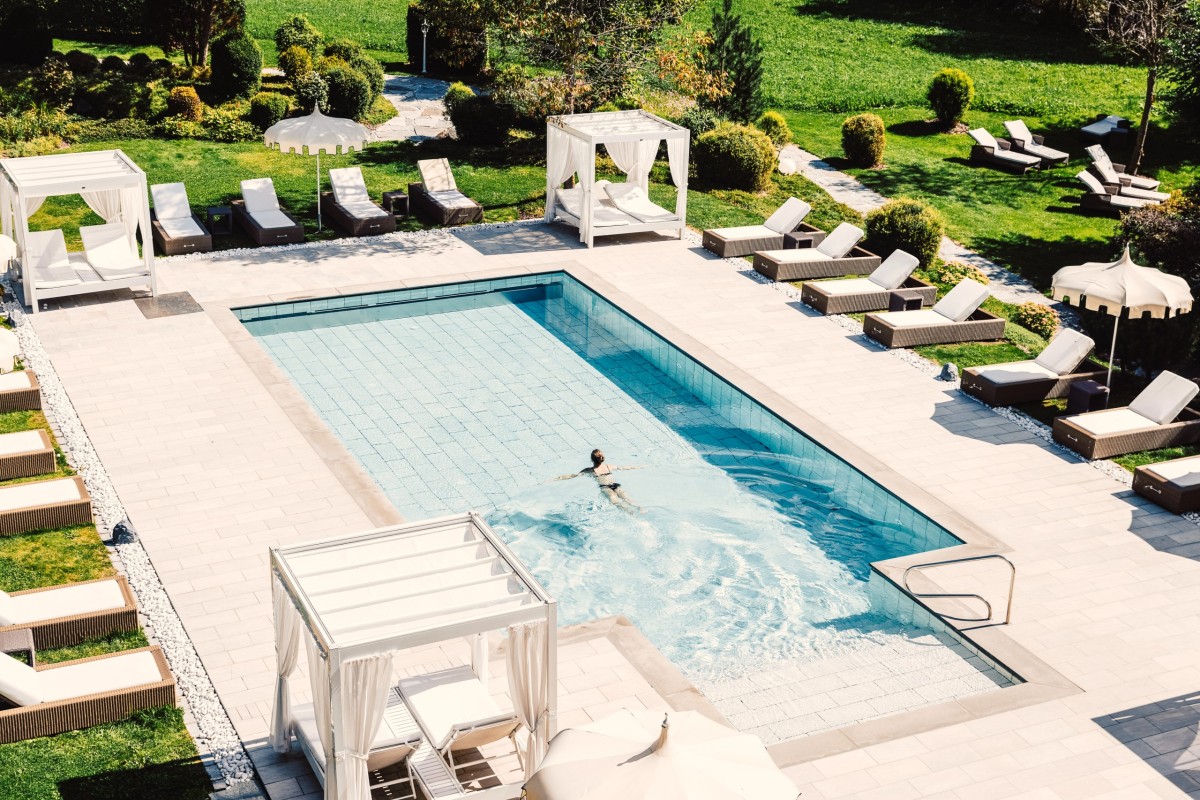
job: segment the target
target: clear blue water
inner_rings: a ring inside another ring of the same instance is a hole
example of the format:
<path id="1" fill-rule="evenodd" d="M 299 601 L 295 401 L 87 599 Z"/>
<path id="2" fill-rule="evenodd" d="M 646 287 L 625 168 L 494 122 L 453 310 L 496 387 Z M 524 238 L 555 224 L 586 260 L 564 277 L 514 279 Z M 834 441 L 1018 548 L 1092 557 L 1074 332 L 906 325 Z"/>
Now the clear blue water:
<path id="1" fill-rule="evenodd" d="M 878 629 L 895 630 L 895 595 L 885 604 L 867 566 L 872 561 L 955 544 L 957 540 L 570 278 L 555 276 L 241 310 L 243 321 L 407 518 L 478 509 L 559 600 L 562 624 L 626 613 L 659 649 L 696 679 L 732 676 L 758 665 L 835 655 Z M 591 449 L 602 448 L 610 464 L 636 467 L 617 476 L 628 497 L 643 510 L 616 507 L 589 477 L 553 480 L 586 467 Z"/>

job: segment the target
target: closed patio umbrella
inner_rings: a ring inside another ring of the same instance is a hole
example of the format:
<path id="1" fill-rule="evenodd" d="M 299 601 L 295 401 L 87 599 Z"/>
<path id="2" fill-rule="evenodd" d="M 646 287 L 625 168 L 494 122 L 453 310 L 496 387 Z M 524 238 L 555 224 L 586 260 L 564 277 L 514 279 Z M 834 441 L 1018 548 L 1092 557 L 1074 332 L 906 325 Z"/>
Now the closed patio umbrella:
<path id="1" fill-rule="evenodd" d="M 307 116 L 283 120 L 268 128 L 264 134 L 264 144 L 269 147 L 277 147 L 283 152 L 316 155 L 317 201 L 318 230 L 321 230 L 321 218 L 320 201 L 321 179 L 320 156 L 322 152 L 337 154 L 362 149 L 368 140 L 368 131 L 364 126 L 350 119 L 328 117 L 322 114 L 319 107 L 315 107 L 313 113 Z"/>
<path id="2" fill-rule="evenodd" d="M 563 730 L 552 740 L 546 757 L 524 787 L 527 800 L 770 800 L 795 800 L 799 792 L 795 785 L 778 770 L 758 738 L 735 731 L 694 712 L 672 712 L 664 719 L 661 713 L 623 710 L 586 726 Z"/>
<path id="3" fill-rule="evenodd" d="M 1052 278 L 1052 296 L 1068 304 L 1091 310 L 1102 310 L 1115 317 L 1113 334 L 1106 385 L 1111 382 L 1111 364 L 1114 359 L 1118 324 L 1123 311 L 1128 310 L 1129 318 L 1134 319 L 1143 317 L 1166 318 L 1189 312 L 1192 308 L 1193 298 L 1189 285 L 1183 278 L 1167 274 L 1157 269 L 1137 265 L 1132 259 L 1127 245 L 1119 261 L 1109 263 L 1091 262 L 1082 265 L 1065 267 L 1056 272 Z"/>

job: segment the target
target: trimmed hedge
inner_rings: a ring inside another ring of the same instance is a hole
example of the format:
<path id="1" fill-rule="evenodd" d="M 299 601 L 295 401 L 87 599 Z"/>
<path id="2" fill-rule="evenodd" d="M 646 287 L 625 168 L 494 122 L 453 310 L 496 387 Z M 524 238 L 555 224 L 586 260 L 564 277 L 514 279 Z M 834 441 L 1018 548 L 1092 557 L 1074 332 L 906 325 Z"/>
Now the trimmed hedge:
<path id="1" fill-rule="evenodd" d="M 293 81 L 293 88 L 298 107 L 306 113 L 311 113 L 315 108 L 319 107 L 323 113 L 328 112 L 328 103 L 329 87 L 324 77 L 315 72 L 311 72 Z"/>
<path id="2" fill-rule="evenodd" d="M 492 98 L 477 96 L 471 88 L 460 82 L 450 85 L 444 98 L 447 113 L 454 127 L 458 140 L 471 145 L 493 146 L 504 142 L 516 121 L 516 115 L 511 107 L 495 102 Z"/>
<path id="3" fill-rule="evenodd" d="M 307 75 L 313 71 L 313 59 L 308 50 L 298 45 L 293 45 L 278 56 L 278 66 L 285 74 L 289 81 L 294 82 L 298 79 Z"/>
<path id="4" fill-rule="evenodd" d="M 936 261 L 944 230 L 944 222 L 940 214 L 932 207 L 921 201 L 909 199 L 892 200 L 866 216 L 867 248 L 885 258 L 896 249 L 901 249 L 918 258 L 922 268 L 927 268 Z"/>
<path id="5" fill-rule="evenodd" d="M 1057 313 L 1050 307 L 1031 301 L 1020 304 L 1013 313 L 1011 321 L 1048 340 L 1053 337 L 1059 326 L 1059 319 Z"/>
<path id="6" fill-rule="evenodd" d="M 951 129 L 961 121 L 973 101 L 975 92 L 972 79 L 962 70 L 951 68 L 940 70 L 933 78 L 927 91 L 927 99 L 937 118 L 944 128 Z"/>
<path id="7" fill-rule="evenodd" d="M 100 70 L 107 72 L 124 72 L 127 66 L 125 60 L 116 55 L 108 55 L 103 58 L 100 63 Z"/>
<path id="8" fill-rule="evenodd" d="M 848 117 L 842 124 L 842 145 L 846 158 L 857 166 L 870 168 L 878 166 L 882 163 L 885 146 L 885 132 L 883 120 L 876 114 L 864 113 Z"/>
<path id="9" fill-rule="evenodd" d="M 249 120 L 258 127 L 264 130 L 282 120 L 289 110 L 289 103 L 287 98 L 281 94 L 274 92 L 260 92 L 251 98 L 248 115 Z"/>
<path id="10" fill-rule="evenodd" d="M 358 120 L 364 117 L 369 109 L 372 101 L 370 86 L 366 78 L 349 67 L 336 67 L 323 75 L 328 86 L 328 113 L 333 116 Z"/>
<path id="11" fill-rule="evenodd" d="M 766 111 L 756 121 L 754 126 L 767 135 L 777 147 L 782 147 L 792 142 L 792 133 L 783 115 L 775 111 Z"/>
<path id="12" fill-rule="evenodd" d="M 99 69 L 100 61 L 94 54 L 88 53 L 77 49 L 73 49 L 65 54 L 65 59 L 69 67 L 74 74 L 78 76 L 90 75 Z"/>
<path id="13" fill-rule="evenodd" d="M 211 89 L 215 98 L 220 102 L 236 98 L 248 98 L 259 90 L 261 86 L 262 54 L 256 42 L 243 30 L 236 30 L 218 38 L 211 47 Z"/>
<path id="14" fill-rule="evenodd" d="M 277 53 L 282 54 L 292 47 L 298 46 L 308 51 L 312 58 L 316 58 L 320 53 L 323 35 L 303 14 L 297 14 L 284 21 L 275 31 L 274 38 Z"/>
<path id="15" fill-rule="evenodd" d="M 696 139 L 693 160 L 699 181 L 712 188 L 725 188 L 758 191 L 766 187 L 777 162 L 775 147 L 767 135 L 751 127 L 732 123 L 722 123 L 715 129 L 703 134 Z"/>
<path id="16" fill-rule="evenodd" d="M 199 122 L 203 117 L 203 105 L 194 87 L 190 86 L 178 86 L 171 89 L 167 102 L 167 115 L 194 122 Z"/>
<path id="17" fill-rule="evenodd" d="M 722 121 L 715 112 L 699 105 L 695 105 L 685 111 L 677 121 L 679 125 L 689 129 L 695 138 L 714 129 Z"/>

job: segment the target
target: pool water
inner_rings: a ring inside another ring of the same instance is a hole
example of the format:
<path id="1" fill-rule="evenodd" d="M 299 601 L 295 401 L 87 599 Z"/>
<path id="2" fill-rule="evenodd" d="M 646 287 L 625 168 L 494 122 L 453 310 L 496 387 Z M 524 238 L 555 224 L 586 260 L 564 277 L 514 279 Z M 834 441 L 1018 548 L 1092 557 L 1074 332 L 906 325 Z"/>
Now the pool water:
<path id="1" fill-rule="evenodd" d="M 244 322 L 407 519 L 479 510 L 558 600 L 562 625 L 620 613 L 630 617 L 651 642 L 703 688 L 789 664 L 813 662 L 935 632 L 948 638 L 934 620 L 913 613 L 911 602 L 870 572 L 872 561 L 958 544 L 958 540 L 824 450 L 576 281 L 559 273 L 498 282 L 240 310 Z M 615 505 L 591 477 L 578 475 L 593 448 L 602 449 L 616 474 L 631 504 Z"/>

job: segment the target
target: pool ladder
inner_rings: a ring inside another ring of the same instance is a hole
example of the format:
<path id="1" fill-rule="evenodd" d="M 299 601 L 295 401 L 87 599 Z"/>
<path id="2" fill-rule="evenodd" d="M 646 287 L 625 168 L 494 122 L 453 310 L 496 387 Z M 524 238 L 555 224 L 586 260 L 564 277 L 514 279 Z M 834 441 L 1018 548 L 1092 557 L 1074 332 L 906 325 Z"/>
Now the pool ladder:
<path id="1" fill-rule="evenodd" d="M 983 617 L 963 617 L 937 612 L 938 616 L 951 620 L 970 623 L 987 622 L 992 619 L 993 609 L 991 603 L 981 595 L 974 593 L 924 593 L 913 590 L 908 583 L 910 573 L 936 567 L 978 561 L 996 559 L 1003 561 L 1009 568 L 1010 574 L 1008 596 L 1004 622 L 1005 626 L 1010 622 L 1016 575 L 1016 567 L 1006 556 L 992 553 L 918 564 L 909 566 L 902 575 L 903 588 L 916 598 L 923 599 L 960 599 L 979 600 L 988 611 Z"/>

